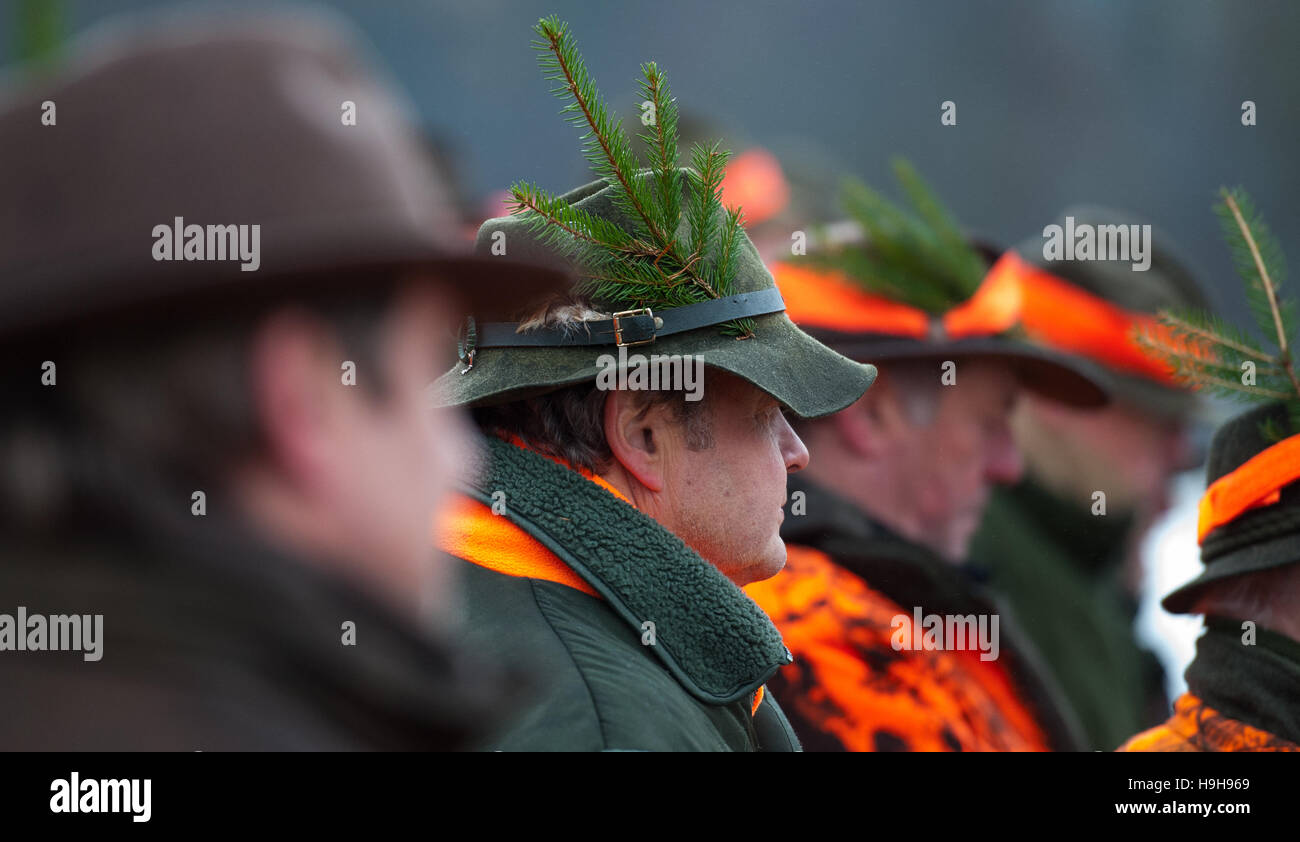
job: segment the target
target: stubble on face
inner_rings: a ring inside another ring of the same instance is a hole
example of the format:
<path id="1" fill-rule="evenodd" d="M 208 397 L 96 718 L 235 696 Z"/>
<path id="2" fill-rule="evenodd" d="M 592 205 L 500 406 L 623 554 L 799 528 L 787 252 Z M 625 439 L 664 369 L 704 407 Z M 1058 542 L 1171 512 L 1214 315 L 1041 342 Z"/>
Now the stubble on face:
<path id="1" fill-rule="evenodd" d="M 714 447 L 690 452 L 680 440 L 673 443 L 680 451 L 670 483 L 675 524 L 679 537 L 736 584 L 743 585 L 775 575 L 784 566 L 786 553 L 779 534 L 786 494 L 786 468 L 778 437 L 778 424 L 785 424 L 776 401 L 746 382 L 714 373 L 709 408 Z"/>

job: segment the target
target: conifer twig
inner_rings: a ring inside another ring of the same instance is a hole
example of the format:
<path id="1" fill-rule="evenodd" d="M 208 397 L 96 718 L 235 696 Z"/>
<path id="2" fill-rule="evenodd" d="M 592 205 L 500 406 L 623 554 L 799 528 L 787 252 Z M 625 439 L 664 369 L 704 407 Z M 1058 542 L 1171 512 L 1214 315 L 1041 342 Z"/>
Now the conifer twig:
<path id="1" fill-rule="evenodd" d="M 632 183 L 633 174 L 623 173 L 623 168 L 618 165 L 619 157 L 612 148 L 612 141 L 605 128 L 593 113 L 593 103 L 589 100 L 584 86 L 578 84 L 574 66 L 569 60 L 568 51 L 569 44 L 567 27 L 553 17 L 540 21 L 536 30 L 548 41 L 549 48 L 562 75 L 565 86 L 588 126 L 592 136 L 610 163 L 610 167 L 629 201 L 654 238 L 661 242 L 666 242 L 667 238 L 638 195 L 638 191 Z"/>
<path id="2" fill-rule="evenodd" d="M 1278 338 L 1279 359 L 1296 392 L 1295 397 L 1300 397 L 1300 381 L 1297 377 L 1291 362 L 1288 340 L 1281 316 L 1281 312 L 1274 285 L 1259 250 L 1256 240 L 1247 224 L 1235 199 L 1226 189 L 1223 193 L 1224 201 L 1233 216 L 1253 258 L 1268 300 Z"/>
<path id="3" fill-rule="evenodd" d="M 1248 386 L 1237 381 L 1223 379 L 1197 371 L 1193 382 L 1203 385 L 1213 385 L 1221 388 L 1244 393 L 1254 396 L 1260 396 L 1282 400 L 1292 400 L 1296 397 L 1290 393 L 1267 389 L 1259 386 Z"/>
<path id="4" fill-rule="evenodd" d="M 1255 360 L 1277 365 L 1279 359 L 1261 350 L 1235 341 L 1225 336 L 1206 330 L 1167 310 L 1161 310 L 1158 314 L 1170 327 L 1212 344 L 1217 344 L 1240 352 Z M 1169 350 L 1165 344 L 1157 340 L 1150 340 L 1149 345 L 1160 349 L 1162 354 L 1170 354 Z"/>

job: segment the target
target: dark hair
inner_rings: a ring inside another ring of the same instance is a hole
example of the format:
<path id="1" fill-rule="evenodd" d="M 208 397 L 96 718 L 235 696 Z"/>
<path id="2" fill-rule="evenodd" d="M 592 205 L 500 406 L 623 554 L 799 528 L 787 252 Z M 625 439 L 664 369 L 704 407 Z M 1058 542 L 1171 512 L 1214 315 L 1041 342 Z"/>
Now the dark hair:
<path id="1" fill-rule="evenodd" d="M 604 424 L 604 406 L 608 391 L 598 388 L 594 381 L 565 387 L 536 396 L 507 403 L 472 409 L 472 416 L 479 429 L 489 435 L 517 436 L 541 452 L 564 460 L 571 465 L 597 473 L 608 466 L 613 457 L 606 438 Z M 639 390 L 630 392 L 641 404 L 641 418 L 655 406 L 671 406 L 674 418 L 684 428 L 687 448 L 698 451 L 714 447 L 710 411 L 706 405 L 708 398 L 690 402 L 682 390 Z"/>

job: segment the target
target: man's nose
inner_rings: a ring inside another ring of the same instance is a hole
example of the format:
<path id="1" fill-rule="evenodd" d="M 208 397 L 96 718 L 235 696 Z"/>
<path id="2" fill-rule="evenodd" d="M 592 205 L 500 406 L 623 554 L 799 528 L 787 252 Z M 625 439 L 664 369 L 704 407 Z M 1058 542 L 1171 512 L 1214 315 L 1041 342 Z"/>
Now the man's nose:
<path id="1" fill-rule="evenodd" d="M 782 429 L 780 437 L 782 454 L 789 474 L 804 469 L 808 464 L 810 457 L 808 450 L 785 416 L 783 414 L 780 421 Z"/>
<path id="2" fill-rule="evenodd" d="M 986 466 L 986 477 L 993 484 L 1013 485 L 1020 480 L 1024 472 L 1024 458 L 1016 444 L 1009 427 L 1003 427 L 994 437 L 990 443 L 989 456 Z"/>

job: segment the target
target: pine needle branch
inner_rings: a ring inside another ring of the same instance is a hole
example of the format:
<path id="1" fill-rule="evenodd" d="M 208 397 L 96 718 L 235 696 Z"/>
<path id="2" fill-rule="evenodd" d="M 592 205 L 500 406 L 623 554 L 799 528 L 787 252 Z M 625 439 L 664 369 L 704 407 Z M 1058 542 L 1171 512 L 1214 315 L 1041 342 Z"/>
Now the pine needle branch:
<path id="1" fill-rule="evenodd" d="M 1287 392 L 1272 390 L 1257 386 L 1249 386 L 1237 381 L 1220 378 L 1204 374 L 1198 374 L 1188 380 L 1191 384 L 1202 386 L 1211 386 L 1228 391 L 1248 394 L 1254 397 L 1282 400 L 1290 400 L 1295 397 Z"/>
<path id="2" fill-rule="evenodd" d="M 1222 346 L 1243 354 L 1250 359 L 1271 364 L 1277 364 L 1279 359 L 1259 349 L 1246 344 L 1240 340 L 1225 335 L 1228 331 L 1227 326 L 1221 324 L 1210 327 L 1193 323 L 1193 319 L 1199 318 L 1196 314 L 1177 314 L 1167 310 L 1161 310 L 1158 314 L 1159 318 L 1174 331 L 1191 337 L 1196 341 Z M 1164 355 L 1174 350 L 1157 338 L 1149 337 L 1148 346 Z M 1213 321 L 1213 316 L 1201 315 L 1199 320 L 1208 322 Z"/>
<path id="3" fill-rule="evenodd" d="M 737 252 L 744 237 L 741 212 L 724 213 L 720 193 L 728 155 L 718 145 L 694 150 L 695 171 L 678 167 L 678 112 L 665 76 L 653 61 L 642 65 L 641 90 L 654 118 L 642 115 L 647 131 L 638 137 L 648 145 L 651 166 L 643 169 L 624 132 L 622 121 L 613 119 L 589 74 L 566 24 L 552 16 L 537 23 L 539 62 L 556 95 L 567 102 L 561 113 L 574 125 L 585 129 L 583 144 L 587 160 L 607 185 L 608 195 L 619 212 L 616 219 L 602 218 L 524 182 L 511 188 L 512 204 L 534 236 L 583 268 L 579 289 L 606 304 L 661 308 L 682 306 L 730 294 L 737 274 Z M 746 336 L 753 333 L 749 319 L 723 324 L 724 332 Z M 689 255 L 683 256 L 685 245 L 676 234 L 682 223 L 683 203 L 691 231 Z"/>
<path id="4" fill-rule="evenodd" d="M 673 232 L 665 232 L 649 209 L 650 203 L 644 187 L 636 178 L 636 158 L 622 129 L 622 122 L 612 120 L 586 69 L 567 24 L 553 16 L 540 20 L 534 30 L 545 40 L 536 43 L 542 54 L 538 59 L 550 80 L 562 83 L 555 92 L 572 100 L 565 112 L 576 112 L 570 121 L 576 124 L 585 123 L 589 130 L 585 138 L 587 156 L 598 173 L 620 188 L 619 204 L 625 206 L 631 216 L 639 221 L 654 240 L 667 245 Z"/>
<path id="5" fill-rule="evenodd" d="M 952 216 L 907 161 L 900 159 L 894 162 L 894 171 L 912 210 L 898 206 L 864 183 L 848 179 L 843 188 L 842 204 L 851 217 L 861 225 L 868 239 L 865 245 L 842 248 L 816 260 L 824 265 L 834 265 L 868 290 L 936 314 L 969 299 L 983 280 L 986 270 L 984 261 L 966 240 Z"/>
<path id="6" fill-rule="evenodd" d="M 693 260 L 703 257 L 708 244 L 713 241 L 717 230 L 717 215 L 721 208 L 721 186 L 729 153 L 721 150 L 719 142 L 709 146 L 697 143 L 692 148 L 692 160 L 693 170 L 688 175 L 689 196 L 687 213 L 691 231 L 690 252 Z"/>
<path id="7" fill-rule="evenodd" d="M 681 174 L 678 165 L 678 112 L 665 76 L 654 61 L 643 65 L 642 91 L 646 101 L 650 103 L 653 110 L 653 119 L 648 131 L 639 136 L 651 149 L 652 165 L 661 213 L 660 222 L 666 232 L 675 233 L 680 220 L 681 186 Z"/>
<path id="8" fill-rule="evenodd" d="M 1292 366 L 1287 333 L 1283 323 L 1282 314 L 1277 295 L 1276 287 L 1261 253 L 1256 237 L 1247 221 L 1235 196 L 1225 189 L 1221 191 L 1224 203 L 1231 214 L 1243 240 L 1249 250 L 1257 274 L 1257 278 L 1267 297 L 1269 308 L 1278 339 L 1279 354 L 1278 359 L 1285 370 L 1295 390 L 1295 398 L 1300 398 L 1300 382 Z"/>
<path id="9" fill-rule="evenodd" d="M 720 294 L 725 295 L 731 294 L 736 273 L 735 254 L 739 247 L 740 238 L 744 229 L 744 211 L 738 207 L 727 210 L 721 241 L 721 250 L 715 269 L 715 287 Z"/>

